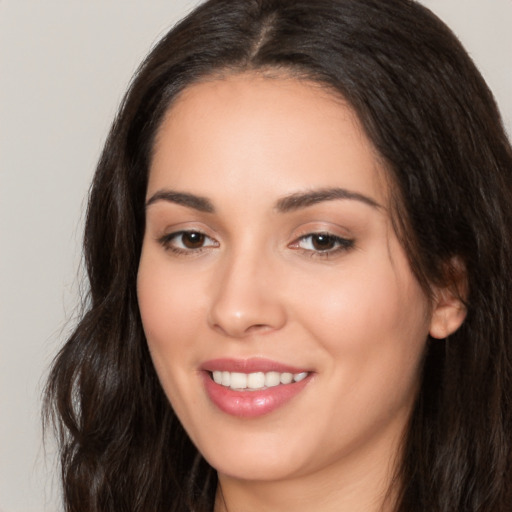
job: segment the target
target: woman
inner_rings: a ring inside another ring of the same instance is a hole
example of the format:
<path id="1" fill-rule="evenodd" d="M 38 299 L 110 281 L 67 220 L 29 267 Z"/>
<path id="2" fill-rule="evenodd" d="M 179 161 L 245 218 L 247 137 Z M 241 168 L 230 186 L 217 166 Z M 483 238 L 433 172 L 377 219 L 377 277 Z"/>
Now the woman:
<path id="1" fill-rule="evenodd" d="M 85 236 L 85 252 L 91 295 L 80 323 L 55 362 L 48 387 L 47 408 L 53 411 L 60 434 L 66 511 L 266 510 L 507 511 L 511 504 L 512 357 L 510 305 L 512 289 L 512 153 L 491 94 L 454 35 L 426 9 L 409 0 L 209 1 L 197 8 L 158 44 L 142 65 L 124 101 L 107 142 L 91 190 Z"/>

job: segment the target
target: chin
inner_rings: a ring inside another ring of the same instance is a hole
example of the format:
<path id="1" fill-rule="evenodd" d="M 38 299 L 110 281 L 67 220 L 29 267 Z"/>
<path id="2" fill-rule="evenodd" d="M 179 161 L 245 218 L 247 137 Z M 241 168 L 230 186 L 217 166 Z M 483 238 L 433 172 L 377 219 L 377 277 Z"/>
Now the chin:
<path id="1" fill-rule="evenodd" d="M 233 479 L 251 481 L 274 481 L 285 480 L 299 474 L 301 468 L 298 461 L 286 460 L 269 460 L 262 457 L 260 453 L 257 457 L 248 457 L 244 460 L 240 457 L 223 457 L 218 460 L 213 460 L 210 464 L 216 469 L 219 474 Z"/>
<path id="2" fill-rule="evenodd" d="M 268 433 L 246 433 L 240 434 L 228 434 L 224 436 L 215 436 L 215 442 L 197 446 L 210 465 L 220 474 L 236 479 L 261 481 L 280 480 L 285 479 L 301 472 L 304 468 L 306 463 L 304 456 L 307 451 L 302 443 L 276 432 Z"/>

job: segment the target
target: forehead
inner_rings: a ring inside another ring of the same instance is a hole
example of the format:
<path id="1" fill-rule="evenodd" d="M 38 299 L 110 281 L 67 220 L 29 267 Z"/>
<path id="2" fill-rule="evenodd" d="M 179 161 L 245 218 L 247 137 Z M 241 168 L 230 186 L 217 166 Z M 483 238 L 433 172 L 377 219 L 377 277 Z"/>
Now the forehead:
<path id="1" fill-rule="evenodd" d="M 148 193 L 163 185 L 183 190 L 192 187 L 204 195 L 221 180 L 225 189 L 251 195 L 251 191 L 265 189 L 272 195 L 287 194 L 294 190 L 340 186 L 371 195 L 381 204 L 387 203 L 387 190 L 384 167 L 364 131 L 355 112 L 342 98 L 317 83 L 285 77 L 268 77 L 253 73 L 245 73 L 214 80 L 201 82 L 190 86 L 182 92 L 169 109 L 157 134 L 150 171 Z"/>

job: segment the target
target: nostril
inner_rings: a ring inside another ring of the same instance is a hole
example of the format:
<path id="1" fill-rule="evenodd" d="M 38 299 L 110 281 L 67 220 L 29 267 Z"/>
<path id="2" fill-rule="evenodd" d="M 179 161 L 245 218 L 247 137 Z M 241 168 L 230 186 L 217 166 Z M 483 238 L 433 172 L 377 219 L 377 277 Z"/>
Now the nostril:
<path id="1" fill-rule="evenodd" d="M 271 326 L 264 324 L 254 324 L 256 325 L 252 325 L 246 329 L 246 332 L 261 331 L 267 330 L 271 330 L 272 328 Z"/>

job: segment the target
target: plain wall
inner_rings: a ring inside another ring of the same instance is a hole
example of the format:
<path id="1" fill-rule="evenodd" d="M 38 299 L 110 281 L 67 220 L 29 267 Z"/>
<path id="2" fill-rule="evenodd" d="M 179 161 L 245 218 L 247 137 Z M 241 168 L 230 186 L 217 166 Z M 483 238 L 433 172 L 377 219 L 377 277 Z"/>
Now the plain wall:
<path id="1" fill-rule="evenodd" d="M 190 0 L 0 0 L 0 393 L 0 512 L 59 511 L 57 476 L 51 443 L 46 458 L 42 447 L 40 421 L 40 397 L 48 366 L 70 328 L 77 303 L 78 273 L 84 202 L 97 158 L 111 121 L 131 75 L 142 58 L 166 29 L 198 2 Z M 512 130 L 512 0 L 423 0 L 425 4 L 441 16 L 461 39 L 479 66 L 498 99 L 509 134 Z"/>

